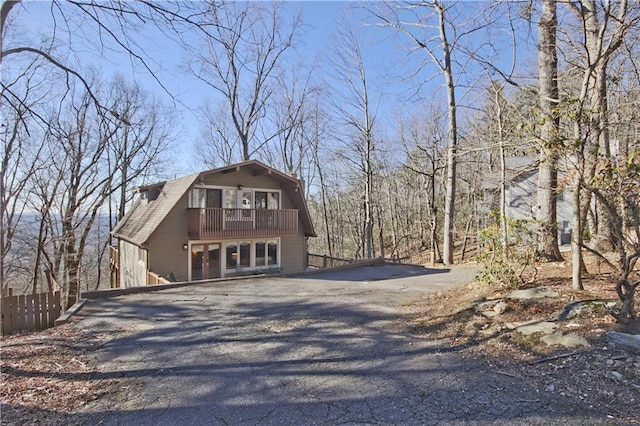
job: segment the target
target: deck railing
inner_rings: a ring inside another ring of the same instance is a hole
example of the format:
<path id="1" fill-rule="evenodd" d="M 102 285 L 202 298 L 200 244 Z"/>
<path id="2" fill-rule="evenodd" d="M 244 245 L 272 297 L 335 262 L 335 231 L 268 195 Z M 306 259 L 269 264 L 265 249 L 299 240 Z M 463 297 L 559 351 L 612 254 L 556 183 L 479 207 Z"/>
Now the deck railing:
<path id="1" fill-rule="evenodd" d="M 119 260 L 118 251 L 117 247 L 111 246 L 108 247 L 109 259 L 110 265 L 111 265 L 116 269 L 120 268 L 119 267 Z"/>
<path id="2" fill-rule="evenodd" d="M 281 236 L 295 236 L 298 232 L 298 210 L 292 209 L 251 209 L 193 208 L 188 210 L 189 237 L 195 239 L 205 239 L 234 237 L 243 238 Z"/>
<path id="3" fill-rule="evenodd" d="M 108 251 L 109 255 L 110 279 L 110 288 L 116 288 L 120 286 L 119 279 L 119 256 L 117 247 L 110 246 Z"/>
<path id="4" fill-rule="evenodd" d="M 170 281 L 158 275 L 151 271 L 147 271 L 147 284 L 148 286 L 153 285 L 164 284 L 168 284 L 171 282 Z"/>

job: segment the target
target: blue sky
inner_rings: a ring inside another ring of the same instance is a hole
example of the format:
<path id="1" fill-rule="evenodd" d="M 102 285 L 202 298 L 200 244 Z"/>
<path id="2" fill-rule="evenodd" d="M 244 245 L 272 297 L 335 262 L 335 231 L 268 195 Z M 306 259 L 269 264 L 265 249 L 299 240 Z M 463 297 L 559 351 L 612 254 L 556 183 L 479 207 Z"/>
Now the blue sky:
<path id="1" fill-rule="evenodd" d="M 190 171 L 189 157 L 193 157 L 192 144 L 198 137 L 200 128 L 197 110 L 212 95 L 212 91 L 181 67 L 186 54 L 176 43 L 172 43 L 156 30 L 151 29 L 141 34 L 140 44 L 154 62 L 152 66 L 162 83 L 178 102 L 178 124 L 179 158 L 173 164 L 184 173 Z M 296 49 L 297 54 L 309 60 L 327 57 L 338 20 L 345 18 L 357 24 L 362 23 L 358 15 L 344 10 L 355 3 L 319 1 L 288 2 L 287 6 L 301 10 L 305 27 L 302 33 L 302 42 Z M 95 40 L 90 40 L 81 46 L 75 45 L 78 60 L 83 67 L 94 66 L 106 80 L 117 72 L 126 78 L 137 81 L 147 90 L 171 103 L 171 98 L 162 88 L 140 65 L 133 62 L 127 55 L 107 50 L 97 52 Z M 382 74 L 393 70 L 392 74 L 403 76 L 399 58 L 404 56 L 401 45 L 392 35 L 392 31 L 379 29 L 375 31 L 377 44 L 372 49 L 363 41 L 366 58 L 372 66 L 369 71 L 374 83 L 385 87 L 385 95 L 401 92 L 406 96 L 415 83 L 401 82 L 399 77 L 393 80 Z M 410 102 L 398 103 L 391 96 L 385 99 L 380 116 L 389 122 L 386 127 L 390 127 L 399 108 L 414 108 L 422 102 L 430 101 L 434 98 L 444 98 L 444 93 L 440 89 L 443 83 L 442 76 L 435 75 L 421 95 Z M 50 2 L 26 2 L 21 12 L 21 22 L 30 28 L 30 36 L 36 38 L 38 33 L 47 34 L 51 27 Z M 436 70 L 427 70 L 420 78 L 431 74 Z"/>
<path id="2" fill-rule="evenodd" d="M 177 104 L 180 126 L 179 133 L 180 152 L 182 157 L 179 165 L 187 171 L 190 166 L 187 157 L 191 156 L 191 143 L 198 137 L 199 127 L 197 109 L 212 95 L 211 90 L 183 69 L 182 64 L 185 59 L 185 52 L 177 43 L 173 43 L 154 29 L 145 32 L 139 41 L 146 51 L 148 56 L 155 59 L 154 70 L 164 86 L 182 105 Z M 301 33 L 302 42 L 296 49 L 297 54 L 310 58 L 325 56 L 336 23 L 348 2 L 318 1 L 301 1 L 287 3 L 292 8 L 300 8 L 305 26 Z M 133 62 L 126 54 L 105 50 L 99 52 L 91 47 L 95 39 L 80 45 L 74 44 L 77 58 L 83 68 L 95 67 L 105 80 L 117 73 L 140 84 L 148 91 L 155 94 L 170 104 L 171 98 L 140 64 Z M 52 3 L 41 1 L 25 2 L 18 15 L 20 24 L 26 26 L 30 37 L 35 40 L 42 34 L 46 36 L 51 33 L 52 24 L 50 7 Z"/>

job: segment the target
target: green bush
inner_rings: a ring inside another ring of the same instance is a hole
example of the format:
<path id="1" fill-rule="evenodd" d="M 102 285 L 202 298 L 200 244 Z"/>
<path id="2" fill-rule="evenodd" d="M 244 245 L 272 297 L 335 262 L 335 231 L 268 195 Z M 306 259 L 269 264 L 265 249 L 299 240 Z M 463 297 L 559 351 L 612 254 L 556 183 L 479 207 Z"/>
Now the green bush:
<path id="1" fill-rule="evenodd" d="M 532 220 L 521 220 L 507 219 L 507 237 L 506 246 L 503 247 L 499 222 L 499 213 L 493 210 L 490 214 L 491 225 L 479 232 L 479 241 L 481 249 L 476 258 L 482 265 L 477 277 L 480 282 L 487 283 L 497 283 L 509 288 L 516 288 L 524 283 L 524 275 L 528 267 L 532 265 L 535 260 L 536 254 L 534 229 L 536 222 Z"/>

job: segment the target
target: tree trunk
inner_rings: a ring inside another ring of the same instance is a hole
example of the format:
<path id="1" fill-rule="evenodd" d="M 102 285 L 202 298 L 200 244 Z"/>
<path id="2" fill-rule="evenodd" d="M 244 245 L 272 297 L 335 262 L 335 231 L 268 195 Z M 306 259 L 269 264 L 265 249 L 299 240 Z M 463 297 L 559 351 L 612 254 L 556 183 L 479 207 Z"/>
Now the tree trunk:
<path id="1" fill-rule="evenodd" d="M 44 248 L 43 247 L 44 235 L 46 231 L 46 223 L 43 216 L 39 224 L 38 238 L 37 243 L 36 254 L 36 258 L 34 262 L 33 285 L 32 294 L 36 294 L 37 292 L 39 277 L 40 267 Z M 45 210 L 42 215 L 47 214 Z"/>
<path id="2" fill-rule="evenodd" d="M 598 139 L 593 141 L 599 147 L 598 158 L 598 163 L 600 168 L 605 168 L 611 166 L 612 160 L 610 150 L 610 145 L 608 127 L 608 105 L 606 74 L 606 62 L 600 64 L 596 69 L 596 81 L 594 89 L 596 94 L 594 102 L 597 109 L 597 116 L 593 119 L 597 121 L 598 132 L 597 133 Z M 594 246 L 609 251 L 615 250 L 618 243 L 613 232 L 610 216 L 604 205 L 596 200 L 596 213 L 597 219 L 594 238 Z"/>
<path id="3" fill-rule="evenodd" d="M 68 219 L 65 219 L 63 223 L 63 234 L 66 238 L 64 256 L 64 262 L 65 272 L 67 276 L 68 287 L 67 300 L 65 307 L 66 310 L 76 303 L 78 299 L 80 286 L 79 281 L 80 277 L 78 271 L 79 266 L 78 261 L 75 244 L 75 238 L 73 235 L 74 231 Z"/>
<path id="4" fill-rule="evenodd" d="M 448 42 L 445 25 L 444 7 L 438 4 L 435 9 L 438 11 L 440 36 L 443 53 L 444 68 L 443 70 L 446 82 L 448 121 L 448 126 L 447 139 L 448 143 L 447 152 L 447 163 L 445 207 L 444 230 L 444 261 L 445 265 L 453 265 L 454 234 L 453 236 L 455 205 L 456 179 L 457 149 L 457 110 L 455 92 L 455 85 L 453 77 L 450 46 Z"/>
<path id="5" fill-rule="evenodd" d="M 581 198 L 580 193 L 581 191 L 579 177 L 575 177 L 576 181 L 573 194 L 573 208 L 572 212 L 573 226 L 572 240 L 571 244 L 572 260 L 572 286 L 573 290 L 584 290 L 582 280 L 583 262 L 582 253 L 583 235 L 582 237 L 583 230 L 581 206 Z"/>
<path id="6" fill-rule="evenodd" d="M 125 154 L 121 168 L 121 180 L 123 183 L 120 189 L 120 203 L 119 207 L 118 220 L 120 220 L 124 217 L 126 210 L 127 193 L 128 187 L 127 182 L 128 184 L 129 160 L 128 155 Z M 123 152 L 128 154 L 129 150 L 128 145 L 129 130 L 129 126 L 128 124 L 129 118 L 125 116 L 125 120 L 123 140 Z"/>
<path id="7" fill-rule="evenodd" d="M 501 232 L 500 239 L 500 244 L 502 252 L 502 256 L 506 256 L 508 241 L 508 220 L 506 208 L 506 188 L 507 184 L 506 180 L 506 158 L 504 142 L 502 131 L 502 119 L 499 113 L 499 139 L 500 143 L 499 147 L 500 155 L 500 167 L 501 165 L 500 174 L 501 177 L 500 182 L 500 228 Z M 501 107 L 498 104 L 499 112 Z"/>
<path id="8" fill-rule="evenodd" d="M 551 261 L 560 261 L 562 258 L 558 245 L 557 208 L 557 187 L 558 183 L 557 160 L 557 148 L 560 122 L 557 111 L 558 103 L 558 85 L 557 76 L 558 66 L 556 41 L 557 19 L 556 0 L 544 0 L 542 4 L 542 12 L 538 24 L 539 39 L 538 54 L 540 105 L 544 122 L 541 129 L 541 135 L 540 160 L 538 178 L 538 209 L 536 217 L 540 222 L 538 248 L 539 253 L 544 260 Z"/>
<path id="9" fill-rule="evenodd" d="M 365 183 L 364 206 L 364 212 L 365 216 L 364 220 L 365 224 L 364 229 L 364 247 L 365 251 L 364 256 L 366 258 L 372 258 L 373 256 L 372 250 L 373 246 L 372 208 L 371 207 L 371 190 L 372 186 L 371 179 L 370 161 L 367 154 L 367 157 L 365 167 Z"/>
<path id="10" fill-rule="evenodd" d="M 620 323 L 627 324 L 635 317 L 635 293 L 638 283 L 632 285 L 627 278 L 620 278 L 617 283 L 616 287 L 616 291 L 620 300 L 622 301 L 622 305 L 619 316 L 617 319 Z"/>
<path id="11" fill-rule="evenodd" d="M 383 223 L 383 217 L 381 209 L 379 205 L 378 205 L 376 210 L 377 210 L 378 233 L 378 237 L 380 248 L 380 257 L 384 258 L 386 253 L 385 252 L 384 232 L 382 231 L 384 230 Z"/>

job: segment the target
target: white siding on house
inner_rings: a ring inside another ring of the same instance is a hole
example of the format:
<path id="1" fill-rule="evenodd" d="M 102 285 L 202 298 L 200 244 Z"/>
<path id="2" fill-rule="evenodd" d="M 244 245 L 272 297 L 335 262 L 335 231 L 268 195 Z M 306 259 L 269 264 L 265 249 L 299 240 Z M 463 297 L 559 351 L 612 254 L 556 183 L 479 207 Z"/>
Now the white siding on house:
<path id="1" fill-rule="evenodd" d="M 537 198 L 538 184 L 537 180 L 538 174 L 536 169 L 516 179 L 509 184 L 507 192 L 507 217 L 518 220 L 536 220 L 538 211 Z M 559 244 L 568 244 L 570 241 L 570 237 L 572 230 L 572 214 L 571 191 L 566 186 L 560 185 L 556 212 Z"/>
<path id="2" fill-rule="evenodd" d="M 535 220 L 537 201 L 537 172 L 530 172 L 519 179 L 515 180 L 509 184 L 507 191 L 507 216 L 513 219 L 520 220 Z"/>
<path id="3" fill-rule="evenodd" d="M 120 287 L 128 287 L 147 286 L 147 250 L 142 249 L 135 245 L 124 240 L 119 240 L 119 253 L 120 283 Z"/>

